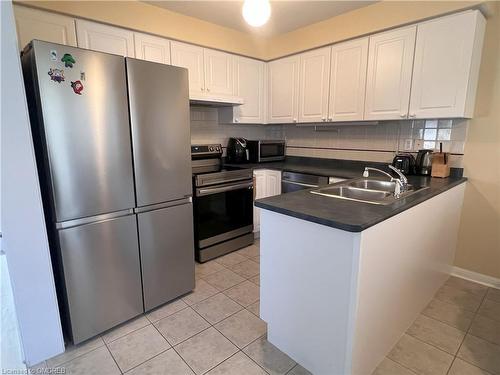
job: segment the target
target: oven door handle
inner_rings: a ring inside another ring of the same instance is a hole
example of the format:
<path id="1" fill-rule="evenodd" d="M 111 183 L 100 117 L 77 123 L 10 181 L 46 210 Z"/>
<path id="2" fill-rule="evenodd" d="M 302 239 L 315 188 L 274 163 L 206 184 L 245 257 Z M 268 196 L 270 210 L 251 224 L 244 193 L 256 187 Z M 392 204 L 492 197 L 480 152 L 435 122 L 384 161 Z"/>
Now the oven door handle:
<path id="1" fill-rule="evenodd" d="M 295 182 L 287 180 L 282 180 L 283 183 L 289 184 L 296 185 L 309 188 L 315 188 L 319 187 L 318 185 L 314 185 L 302 183 Z"/>
<path id="2" fill-rule="evenodd" d="M 196 189 L 196 196 L 203 196 L 215 194 L 230 191 L 248 188 L 248 189 L 252 189 L 253 187 L 253 183 L 252 181 L 250 182 L 227 185 L 219 187 L 204 188 L 200 188 Z"/>

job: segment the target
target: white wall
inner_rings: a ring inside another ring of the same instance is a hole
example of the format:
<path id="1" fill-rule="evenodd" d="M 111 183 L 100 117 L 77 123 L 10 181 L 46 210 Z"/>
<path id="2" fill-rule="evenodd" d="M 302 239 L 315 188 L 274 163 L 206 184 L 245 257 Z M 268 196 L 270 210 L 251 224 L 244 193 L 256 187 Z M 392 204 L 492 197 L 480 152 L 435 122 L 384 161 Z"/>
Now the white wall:
<path id="1" fill-rule="evenodd" d="M 2 248 L 5 252 L 11 281 L 14 306 L 10 303 L 8 285 L 5 279 L 7 274 L 2 271 L 2 291 L 5 286 L 7 299 L 2 293 L 2 313 L 5 305 L 7 334 L 2 333 L 2 358 L 10 366 L 18 367 L 20 350 L 13 312 L 16 312 L 22 347 L 26 363 L 32 365 L 64 351 L 64 345 L 56 296 L 39 186 L 20 62 L 17 49 L 17 41 L 11 0 L 9 0 L 0 2 L 1 8 L 1 175 L 2 209 L 1 213 L 2 233 Z"/>
<path id="2" fill-rule="evenodd" d="M 21 344 L 18 324 L 12 292 L 10 277 L 8 271 L 7 260 L 2 247 L 2 240 L 0 237 L 0 299 L 1 303 L 0 308 L 0 369 L 10 369 L 25 370 L 24 357 Z M 1 25 L 7 25 L 5 21 L 8 16 L 10 3 L 6 2 L 1 4 Z M 0 212 L 2 212 L 2 192 L 0 183 Z M 2 95 L 3 91 L 3 70 L 0 79 L 0 84 L 2 84 Z M 1 146 L 3 129 L 0 129 L 0 144 Z M 0 216 L 0 234 L 2 231 L 1 214 Z M 2 154 L 0 151 L 0 165 Z M 2 27 L 2 34 L 4 31 L 4 27 Z"/>
<path id="3" fill-rule="evenodd" d="M 6 259 L 5 255 L 0 255 L 0 299 L 1 303 L 0 336 L 0 368 L 5 369 L 16 369 L 25 370 L 26 366 L 23 361 L 23 356 L 16 313 L 12 294 L 12 290 L 10 281 Z"/>

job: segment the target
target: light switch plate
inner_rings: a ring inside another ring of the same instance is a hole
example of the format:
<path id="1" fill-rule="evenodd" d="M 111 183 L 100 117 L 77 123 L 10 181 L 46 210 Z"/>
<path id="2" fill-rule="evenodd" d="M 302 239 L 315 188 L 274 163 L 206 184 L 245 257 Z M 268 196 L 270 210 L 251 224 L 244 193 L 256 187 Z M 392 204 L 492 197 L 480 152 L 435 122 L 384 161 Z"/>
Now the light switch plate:
<path id="1" fill-rule="evenodd" d="M 407 151 L 411 151 L 412 149 L 413 144 L 413 140 L 411 139 L 405 139 L 404 146 L 404 150 Z"/>

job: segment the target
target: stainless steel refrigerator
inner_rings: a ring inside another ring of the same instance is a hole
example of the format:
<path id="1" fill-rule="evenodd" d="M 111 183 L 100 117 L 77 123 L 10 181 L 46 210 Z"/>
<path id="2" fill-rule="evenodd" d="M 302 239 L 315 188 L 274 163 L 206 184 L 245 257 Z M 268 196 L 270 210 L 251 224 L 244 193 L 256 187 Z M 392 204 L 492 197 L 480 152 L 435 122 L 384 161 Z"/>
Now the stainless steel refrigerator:
<path id="1" fill-rule="evenodd" d="M 22 60 L 34 142 L 59 303 L 66 334 L 76 344 L 185 293 L 194 288 L 194 261 L 188 84 L 187 70 L 180 68 L 34 40 L 23 52 Z"/>

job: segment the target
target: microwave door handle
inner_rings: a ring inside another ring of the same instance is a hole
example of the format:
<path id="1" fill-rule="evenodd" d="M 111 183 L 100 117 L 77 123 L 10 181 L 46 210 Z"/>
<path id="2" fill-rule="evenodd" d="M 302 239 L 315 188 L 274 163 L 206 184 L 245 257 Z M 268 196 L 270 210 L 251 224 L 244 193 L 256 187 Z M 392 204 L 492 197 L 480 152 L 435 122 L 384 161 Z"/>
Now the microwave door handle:
<path id="1" fill-rule="evenodd" d="M 253 182 L 246 182 L 248 183 L 243 183 L 223 186 L 221 187 L 201 188 L 197 189 L 196 194 L 196 196 L 203 196 L 215 194 L 230 191 L 248 188 L 249 189 L 253 188 Z"/>

